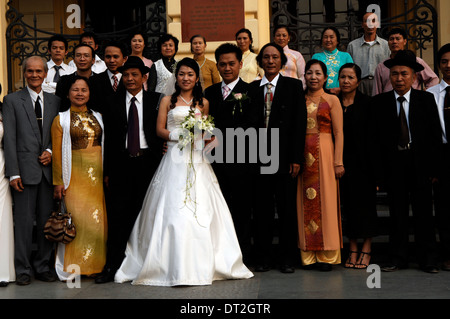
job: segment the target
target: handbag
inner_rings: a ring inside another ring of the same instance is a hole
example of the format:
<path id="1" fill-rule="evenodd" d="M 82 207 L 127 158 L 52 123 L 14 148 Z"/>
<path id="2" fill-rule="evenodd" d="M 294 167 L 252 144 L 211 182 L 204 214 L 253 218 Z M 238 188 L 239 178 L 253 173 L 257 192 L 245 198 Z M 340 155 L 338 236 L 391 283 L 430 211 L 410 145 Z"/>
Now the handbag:
<path id="1" fill-rule="evenodd" d="M 59 204 L 59 208 L 57 211 L 53 211 L 47 221 L 44 227 L 44 235 L 46 239 L 52 242 L 57 242 L 61 243 L 66 244 L 70 243 L 76 236 L 76 228 L 72 221 L 70 212 L 68 212 L 65 205 L 64 198 L 62 198 Z"/>

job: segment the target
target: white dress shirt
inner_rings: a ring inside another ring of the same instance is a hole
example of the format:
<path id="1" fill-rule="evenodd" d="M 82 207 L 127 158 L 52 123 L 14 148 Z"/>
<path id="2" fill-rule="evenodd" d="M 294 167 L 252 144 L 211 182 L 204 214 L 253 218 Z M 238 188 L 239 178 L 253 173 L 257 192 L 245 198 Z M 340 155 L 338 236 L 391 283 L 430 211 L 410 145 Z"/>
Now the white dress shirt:
<path id="1" fill-rule="evenodd" d="M 270 83 L 272 84 L 272 89 L 271 87 L 272 93 L 272 95 L 275 96 L 275 92 L 277 84 L 277 83 L 279 79 L 280 74 L 279 74 L 271 81 L 269 81 L 264 75 L 260 83 L 260 86 L 264 86 L 264 97 L 267 91 L 267 84 Z"/>
<path id="2" fill-rule="evenodd" d="M 438 108 L 439 117 L 442 130 L 442 139 L 444 144 L 448 143 L 446 128 L 445 130 L 444 113 L 444 105 L 446 92 L 446 88 L 450 85 L 443 80 L 439 84 L 432 87 L 427 90 L 429 92 L 433 94 Z"/>
<path id="3" fill-rule="evenodd" d="M 141 149 L 145 149 L 149 147 L 148 146 L 145 136 L 143 128 L 143 92 L 142 89 L 139 93 L 134 96 L 136 99 L 135 104 L 138 112 L 139 122 L 140 147 Z M 127 118 L 128 120 L 128 116 L 131 103 L 131 99 L 133 98 L 133 95 L 127 91 L 126 94 L 126 110 Z M 128 137 L 126 140 L 126 148 L 127 146 L 127 141 Z"/>
<path id="4" fill-rule="evenodd" d="M 28 86 L 26 87 L 30 95 L 32 102 L 33 106 L 33 110 L 35 108 L 35 104 L 38 96 L 40 97 L 40 103 L 42 110 L 42 117 L 44 117 L 44 99 L 43 90 L 41 89 L 40 93 L 38 93 L 31 89 Z"/>
<path id="5" fill-rule="evenodd" d="M 47 75 L 42 85 L 42 90 L 43 90 L 48 93 L 55 94 L 57 83 L 53 81 L 56 71 L 55 67 L 56 65 L 55 63 L 51 58 L 47 63 L 48 70 Z M 71 74 L 77 69 L 71 67 L 63 62 L 63 63 L 60 64 L 61 67 L 59 71 L 60 76 Z"/>
<path id="6" fill-rule="evenodd" d="M 406 100 L 403 102 L 403 109 L 404 109 L 407 121 L 410 140 L 409 142 L 411 143 L 411 136 L 409 120 L 409 109 L 410 101 L 411 89 L 403 96 Z M 394 92 L 396 100 L 397 108 L 397 113 L 399 116 L 400 112 L 400 107 L 402 107 L 397 99 L 397 98 L 401 96 L 395 91 Z"/>
<path id="7" fill-rule="evenodd" d="M 119 72 L 115 74 L 113 74 L 108 68 L 107 70 L 108 77 L 110 80 L 111 86 L 115 85 L 114 84 L 114 81 L 112 77 L 115 75 L 117 78 L 119 84 L 120 81 L 122 76 L 123 75 Z"/>
<path id="8" fill-rule="evenodd" d="M 224 99 L 225 100 L 231 93 L 231 92 L 234 88 L 240 79 L 239 76 L 237 79 L 232 82 L 231 82 L 227 84 L 223 81 L 222 82 L 221 89 L 222 87 L 222 92 L 223 94 L 223 89 L 226 85 L 229 89 L 228 94 Z"/>

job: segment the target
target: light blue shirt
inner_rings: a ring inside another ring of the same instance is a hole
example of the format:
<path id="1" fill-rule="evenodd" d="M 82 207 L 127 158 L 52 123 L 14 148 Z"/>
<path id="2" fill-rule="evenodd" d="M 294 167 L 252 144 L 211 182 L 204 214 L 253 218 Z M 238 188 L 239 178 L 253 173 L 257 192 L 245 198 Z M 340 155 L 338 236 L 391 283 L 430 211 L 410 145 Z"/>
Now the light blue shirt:
<path id="1" fill-rule="evenodd" d="M 326 64 L 328 77 L 326 85 L 327 89 L 335 88 L 339 88 L 339 71 L 342 66 L 347 63 L 352 63 L 354 62 L 350 54 L 346 52 L 342 52 L 337 49 L 333 50 L 335 51 L 330 52 L 326 50 L 320 53 L 317 53 L 312 56 L 312 59 L 316 59 Z"/>

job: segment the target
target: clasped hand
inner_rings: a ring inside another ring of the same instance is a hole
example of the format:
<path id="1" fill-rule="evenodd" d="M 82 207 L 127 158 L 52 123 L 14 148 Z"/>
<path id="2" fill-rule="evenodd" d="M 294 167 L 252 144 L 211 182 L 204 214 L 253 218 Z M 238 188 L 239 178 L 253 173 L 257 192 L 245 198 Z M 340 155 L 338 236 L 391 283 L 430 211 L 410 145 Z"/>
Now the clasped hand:
<path id="1" fill-rule="evenodd" d="M 39 161 L 42 165 L 47 166 L 50 164 L 51 164 L 52 158 L 52 154 L 50 152 L 46 151 L 45 151 L 41 154 L 42 155 L 38 157 Z"/>

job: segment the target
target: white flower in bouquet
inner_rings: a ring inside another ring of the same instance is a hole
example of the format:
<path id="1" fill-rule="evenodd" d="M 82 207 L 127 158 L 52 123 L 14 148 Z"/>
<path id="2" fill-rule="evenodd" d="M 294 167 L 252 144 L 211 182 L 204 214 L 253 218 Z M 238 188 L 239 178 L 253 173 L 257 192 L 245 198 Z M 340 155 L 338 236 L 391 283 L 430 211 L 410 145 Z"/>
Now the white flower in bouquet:
<path id="1" fill-rule="evenodd" d="M 194 143 L 196 139 L 202 138 L 205 132 L 212 133 L 215 127 L 213 119 L 210 115 L 204 115 L 198 111 L 190 110 L 184 121 L 181 124 L 182 132 L 179 137 L 178 147 L 181 151 L 188 145 Z"/>
<path id="2" fill-rule="evenodd" d="M 189 113 L 181 124 L 182 131 L 179 136 L 179 140 L 177 145 L 180 150 L 183 150 L 186 146 L 190 145 L 190 161 L 187 162 L 187 166 L 188 172 L 186 182 L 184 205 L 192 210 L 196 219 L 198 221 L 196 213 L 196 204 L 197 204 L 191 195 L 191 189 L 194 185 L 196 176 L 195 167 L 193 161 L 193 151 L 198 142 L 200 142 L 203 149 L 203 133 L 212 133 L 215 127 L 212 116 L 208 115 L 204 115 L 198 111 L 190 110 Z M 194 207 L 192 208 L 189 207 L 190 202 Z"/>

